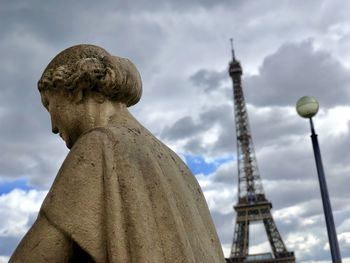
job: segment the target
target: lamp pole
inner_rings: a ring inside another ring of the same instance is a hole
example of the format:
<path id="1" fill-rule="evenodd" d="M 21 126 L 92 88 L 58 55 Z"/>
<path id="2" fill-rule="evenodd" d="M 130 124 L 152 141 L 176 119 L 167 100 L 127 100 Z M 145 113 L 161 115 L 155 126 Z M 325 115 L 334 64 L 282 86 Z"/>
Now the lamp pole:
<path id="1" fill-rule="evenodd" d="M 340 253 L 338 241 L 334 222 L 331 205 L 328 192 L 327 185 L 324 172 L 318 140 L 317 135 L 314 128 L 312 117 L 315 116 L 318 111 L 319 105 L 316 99 L 312 97 L 305 96 L 299 99 L 297 103 L 297 111 L 300 116 L 304 118 L 309 118 L 310 122 L 311 132 L 311 137 L 317 170 L 322 200 L 326 223 L 329 242 L 332 259 L 332 263 L 341 263 L 342 261 Z"/>

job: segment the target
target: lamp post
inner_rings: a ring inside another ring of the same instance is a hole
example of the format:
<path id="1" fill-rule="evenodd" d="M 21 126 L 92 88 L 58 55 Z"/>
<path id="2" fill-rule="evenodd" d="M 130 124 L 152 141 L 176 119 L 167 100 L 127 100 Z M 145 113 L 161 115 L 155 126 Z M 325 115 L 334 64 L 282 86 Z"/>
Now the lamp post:
<path id="1" fill-rule="evenodd" d="M 330 248 L 333 263 L 341 263 L 342 261 L 339 248 L 336 232 L 328 191 L 325 177 L 323 167 L 320 150 L 318 142 L 317 135 L 314 128 L 312 117 L 316 115 L 318 111 L 319 107 L 318 101 L 314 97 L 304 96 L 299 99 L 296 105 L 297 112 L 301 117 L 305 118 L 309 118 L 310 122 L 311 130 L 311 136 L 313 148 L 317 170 L 323 206 L 326 222 L 327 229 Z"/>

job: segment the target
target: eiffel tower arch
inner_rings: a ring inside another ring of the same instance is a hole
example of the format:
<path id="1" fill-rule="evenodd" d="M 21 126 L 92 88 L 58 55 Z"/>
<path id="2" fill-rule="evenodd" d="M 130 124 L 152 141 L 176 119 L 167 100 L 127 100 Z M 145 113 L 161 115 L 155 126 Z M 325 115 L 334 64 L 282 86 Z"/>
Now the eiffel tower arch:
<path id="1" fill-rule="evenodd" d="M 278 230 L 271 213 L 272 205 L 266 198 L 257 164 L 253 142 L 249 124 L 248 116 L 241 81 L 241 77 L 243 73 L 240 62 L 236 60 L 231 38 L 232 52 L 232 60 L 229 65 L 229 74 L 232 79 L 233 85 L 234 111 L 236 128 L 237 144 L 238 180 L 238 202 L 234 207 L 236 214 L 236 220 L 232 245 L 230 256 L 226 260 L 227 262 L 272 263 L 282 262 L 287 263 L 295 263 L 294 253 L 287 250 L 287 249 Z M 262 222 L 265 228 L 271 249 L 272 253 L 249 255 L 249 225 L 254 222 Z"/>

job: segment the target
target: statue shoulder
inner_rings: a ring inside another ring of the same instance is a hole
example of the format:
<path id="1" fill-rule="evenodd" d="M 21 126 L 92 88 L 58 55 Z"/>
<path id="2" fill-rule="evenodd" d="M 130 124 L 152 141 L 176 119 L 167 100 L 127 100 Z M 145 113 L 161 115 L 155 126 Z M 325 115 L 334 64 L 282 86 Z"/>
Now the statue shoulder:
<path id="1" fill-rule="evenodd" d="M 119 153 L 118 149 L 125 149 L 134 146 L 132 133 L 130 134 L 131 129 L 126 127 L 120 126 L 122 127 L 97 127 L 90 130 L 81 135 L 71 150 L 70 154 L 80 153 L 93 152 L 92 155 L 101 156 L 101 152 L 104 152 L 109 149 L 117 150 Z M 123 153 L 123 150 L 120 151 Z"/>

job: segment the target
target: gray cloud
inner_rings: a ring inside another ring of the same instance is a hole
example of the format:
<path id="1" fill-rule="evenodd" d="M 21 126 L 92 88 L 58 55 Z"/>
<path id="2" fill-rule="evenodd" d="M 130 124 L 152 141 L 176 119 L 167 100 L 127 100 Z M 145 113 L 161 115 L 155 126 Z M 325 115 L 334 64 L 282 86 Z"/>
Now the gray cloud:
<path id="1" fill-rule="evenodd" d="M 2 153 L 0 163 L 0 176 L 8 179 L 13 178 L 27 178 L 29 183 L 33 186 L 46 189 L 50 186 L 57 171 L 60 162 L 62 162 L 64 154 L 67 152 L 63 143 L 56 135 L 51 134 L 50 122 L 48 113 L 45 113 L 40 109 L 37 113 L 35 107 L 30 107 L 30 100 L 21 104 L 17 101 L 15 105 L 9 103 L 5 114 L 0 117 L 2 125 L 0 127 L 0 146 Z M 40 103 L 36 97 L 37 105 Z"/>
<path id="2" fill-rule="evenodd" d="M 244 82 L 247 93 L 251 103 L 262 106 L 271 105 L 283 106 L 284 105 L 295 105 L 298 98 L 304 95 L 312 95 L 317 97 L 322 106 L 332 106 L 340 104 L 348 104 L 349 96 L 350 71 L 346 68 L 328 52 L 314 49 L 311 40 L 298 44 L 292 43 L 285 44 L 278 49 L 277 52 L 265 58 L 261 67 L 258 75 L 247 77 Z"/>
<path id="3" fill-rule="evenodd" d="M 221 83 L 226 80 L 227 80 L 227 72 L 223 71 L 221 72 L 205 70 L 206 69 L 201 69 L 191 76 L 190 79 L 193 83 L 194 85 L 203 87 L 205 92 L 209 92 L 215 89 L 217 89 L 221 87 Z"/>
<path id="4" fill-rule="evenodd" d="M 282 145 L 293 141 L 293 137 L 304 135 L 309 130 L 308 123 L 302 120 L 296 113 L 295 109 L 290 107 L 277 107 L 279 106 L 262 107 L 262 108 L 254 106 L 249 105 L 248 110 L 249 118 L 251 125 L 251 130 L 254 142 L 256 145 L 257 149 L 270 145 L 274 145 L 276 141 L 284 142 Z"/>
<path id="5" fill-rule="evenodd" d="M 231 153 L 234 149 L 234 127 L 232 106 L 223 104 L 225 105 L 215 106 L 208 109 L 203 109 L 203 112 L 199 114 L 198 118 L 195 122 L 192 117 L 188 116 L 182 118 L 175 122 L 173 126 L 164 128 L 161 134 L 161 137 L 168 140 L 188 139 L 184 148 L 188 151 L 194 154 L 202 154 L 204 153 L 216 156 Z M 217 126 L 221 128 L 219 134 L 215 134 L 218 138 L 212 143 L 205 143 L 203 135 L 207 132 L 210 135 L 210 129 Z"/>
<path id="6" fill-rule="evenodd" d="M 166 139 L 176 140 L 190 137 L 197 134 L 201 132 L 201 126 L 197 124 L 195 124 L 193 120 L 190 116 L 186 116 L 176 121 L 172 127 L 165 127 L 163 131 L 162 132 L 162 136 Z"/>
<path id="7" fill-rule="evenodd" d="M 207 152 L 207 149 L 205 145 L 203 145 L 201 138 L 192 138 L 187 141 L 185 147 L 184 145 L 184 150 L 187 152 L 191 153 L 195 155 L 199 155 L 204 153 Z"/>
<path id="8" fill-rule="evenodd" d="M 218 233 L 220 240 L 222 244 L 231 244 L 233 238 L 234 226 L 234 216 L 233 209 L 230 213 L 224 214 L 215 211 L 211 212 L 212 217 Z"/>
<path id="9" fill-rule="evenodd" d="M 348 133 L 343 133 L 327 138 L 321 133 L 317 135 L 320 141 L 320 145 L 323 157 L 327 163 L 332 163 L 338 167 L 339 172 L 345 175 L 347 171 L 347 167 L 350 162 L 350 156 L 349 152 L 350 144 L 350 139 Z M 347 126 L 350 132 L 350 124 L 348 121 Z"/>

